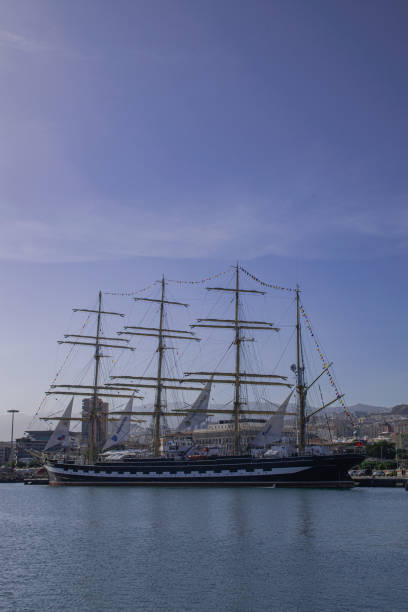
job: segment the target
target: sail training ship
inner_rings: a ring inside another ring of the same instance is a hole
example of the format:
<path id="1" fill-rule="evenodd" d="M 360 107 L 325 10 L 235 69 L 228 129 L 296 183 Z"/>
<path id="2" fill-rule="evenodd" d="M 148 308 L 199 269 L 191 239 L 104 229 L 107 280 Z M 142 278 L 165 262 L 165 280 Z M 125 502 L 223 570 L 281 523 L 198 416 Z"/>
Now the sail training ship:
<path id="1" fill-rule="evenodd" d="M 46 451 L 57 445 L 67 448 L 69 444 L 69 426 L 74 395 L 93 395 L 88 417 L 88 453 L 85 461 L 73 458 L 55 459 L 48 457 L 45 463 L 51 485 L 135 485 L 140 486 L 175 485 L 310 487 L 348 488 L 354 485 L 347 472 L 364 459 L 361 452 L 331 452 L 329 448 L 307 445 L 307 425 L 312 416 L 339 400 L 340 396 L 312 411 L 307 411 L 306 400 L 309 390 L 331 366 L 325 364 L 322 371 L 310 384 L 306 383 L 302 339 L 300 291 L 296 288 L 296 362 L 291 369 L 295 376 L 295 384 L 288 382 L 288 376 L 244 371 L 242 343 L 254 340 L 246 336 L 247 331 L 279 332 L 273 323 L 242 319 L 242 294 L 265 295 L 264 291 L 240 288 L 240 273 L 243 269 L 235 265 L 233 287 L 207 287 L 208 291 L 225 292 L 233 296 L 234 314 L 232 319 L 198 319 L 190 331 L 165 328 L 165 309 L 170 306 L 188 307 L 187 304 L 166 299 L 166 280 L 161 279 L 161 299 L 137 297 L 136 301 L 156 303 L 159 308 L 159 327 L 126 326 L 119 334 L 120 345 L 111 343 L 119 339 L 101 336 L 101 319 L 106 315 L 123 317 L 122 314 L 102 310 L 102 296 L 99 292 L 98 310 L 75 309 L 96 314 L 96 332 L 94 336 L 77 336 L 75 340 L 60 341 L 95 347 L 94 385 L 53 385 L 49 394 L 65 394 L 73 396 L 47 445 Z M 186 372 L 183 378 L 163 376 L 163 362 L 167 339 L 198 341 L 194 328 L 209 330 L 227 329 L 232 331 L 235 368 L 231 372 L 211 371 Z M 112 382 L 100 384 L 101 347 L 135 350 L 128 345 L 130 336 L 147 336 L 157 341 L 157 376 L 117 375 L 111 377 Z M 201 448 L 194 444 L 193 435 L 207 421 L 208 415 L 228 414 L 230 418 L 231 442 L 228 449 Z M 150 455 L 141 457 L 126 451 L 119 454 L 103 455 L 104 451 L 126 441 L 130 435 L 132 417 L 152 417 L 152 443 Z M 261 404 L 254 409 L 245 408 L 243 389 L 250 387 L 286 387 L 288 394 L 277 410 L 266 410 Z M 127 398 L 128 402 L 124 411 L 110 411 L 108 418 L 118 422 L 103 446 L 97 442 L 98 418 L 98 404 L 102 397 Z M 199 391 L 193 406 L 183 410 L 169 409 L 162 396 L 167 389 Z M 233 389 L 232 408 L 210 408 L 210 396 L 213 386 L 229 384 Z M 266 421 L 256 437 L 244 448 L 242 442 L 243 419 L 261 415 Z M 154 411 L 133 410 L 134 399 L 141 399 L 140 388 L 155 389 Z M 297 416 L 297 440 L 281 442 L 285 415 Z M 175 416 L 183 417 L 178 427 L 172 431 L 163 432 L 163 419 Z M 296 396 L 297 412 L 289 412 L 290 400 Z"/>

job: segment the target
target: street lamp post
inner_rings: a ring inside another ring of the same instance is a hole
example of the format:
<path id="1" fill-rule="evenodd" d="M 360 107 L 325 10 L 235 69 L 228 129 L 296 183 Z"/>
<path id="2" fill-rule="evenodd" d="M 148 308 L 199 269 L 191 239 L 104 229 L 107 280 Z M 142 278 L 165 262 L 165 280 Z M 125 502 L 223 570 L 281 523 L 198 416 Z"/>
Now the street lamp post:
<path id="1" fill-rule="evenodd" d="M 10 457 L 10 462 L 11 470 L 13 470 L 14 454 L 14 415 L 19 412 L 19 410 L 11 409 L 7 411 L 7 412 L 12 414 L 11 432 L 11 436 Z"/>

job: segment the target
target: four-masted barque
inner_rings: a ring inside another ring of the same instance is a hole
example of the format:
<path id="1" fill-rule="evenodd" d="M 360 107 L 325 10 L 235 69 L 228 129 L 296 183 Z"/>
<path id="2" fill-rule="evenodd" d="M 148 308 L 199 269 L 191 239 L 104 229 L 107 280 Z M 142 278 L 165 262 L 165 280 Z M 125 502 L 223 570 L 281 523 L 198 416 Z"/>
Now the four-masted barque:
<path id="1" fill-rule="evenodd" d="M 188 307 L 185 303 L 166 300 L 166 281 L 162 277 L 160 298 L 137 297 L 133 299 L 158 304 L 158 327 L 128 326 L 117 333 L 118 338 L 102 336 L 101 321 L 104 316 L 124 317 L 124 314 L 102 310 L 102 293 L 99 292 L 98 309 L 75 309 L 96 315 L 96 330 L 94 335 L 67 335 L 62 342 L 93 348 L 95 357 L 93 385 L 53 385 L 48 394 L 66 394 L 72 397 L 47 445 L 47 450 L 57 445 L 67 448 L 69 444 L 69 426 L 74 395 L 91 396 L 87 415 L 76 420 L 88 420 L 88 453 L 80 459 L 67 455 L 57 458 L 47 457 L 45 464 L 51 485 L 166 485 L 329 487 L 346 488 L 354 485 L 347 472 L 362 460 L 361 452 L 333 452 L 327 447 L 318 448 L 307 444 L 307 424 L 314 415 L 339 400 L 339 395 L 317 409 L 307 410 L 307 393 L 328 369 L 327 364 L 311 383 L 306 381 L 302 343 L 300 289 L 296 288 L 296 362 L 291 369 L 295 376 L 293 385 L 289 380 L 289 376 L 259 372 L 247 372 L 243 362 L 243 344 L 254 339 L 246 337 L 247 332 L 275 333 L 280 330 L 271 322 L 243 319 L 242 298 L 247 295 L 264 295 L 264 291 L 242 288 L 240 281 L 240 266 L 236 264 L 233 287 L 206 287 L 210 291 L 232 295 L 234 308 L 230 319 L 206 318 L 192 324 L 189 331 L 165 327 L 165 309 L 171 306 Z M 231 331 L 235 366 L 229 371 L 205 371 L 185 372 L 183 379 L 163 375 L 163 358 L 167 340 L 199 341 L 195 334 L 195 328 Z M 111 376 L 110 382 L 100 383 L 100 359 L 105 348 L 135 350 L 128 343 L 136 336 L 146 336 L 156 341 L 157 367 L 156 376 L 131 374 Z M 205 423 L 209 415 L 227 414 L 231 427 L 231 453 L 222 449 L 196 448 L 191 433 Z M 134 417 L 151 417 L 151 451 L 148 456 L 137 456 L 131 453 L 111 454 L 109 459 L 102 452 L 124 442 L 129 436 Z M 266 410 L 264 404 L 251 408 L 246 404 L 243 389 L 257 386 L 287 388 L 288 394 L 277 410 Z M 167 389 L 197 391 L 196 399 L 190 408 L 170 409 L 163 397 Z M 266 421 L 250 446 L 243 447 L 241 440 L 241 426 L 243 419 L 259 415 Z M 217 385 L 230 385 L 233 391 L 231 408 L 210 408 L 211 389 Z M 156 392 L 153 410 L 133 410 L 133 400 L 142 399 L 139 389 L 152 389 Z M 297 439 L 290 441 L 282 439 L 282 428 L 285 415 L 297 416 Z M 126 409 L 122 411 L 115 410 L 103 415 L 100 407 L 103 398 L 128 398 Z M 163 419 L 176 416 L 183 417 L 181 423 L 172 431 L 163 431 Z M 99 423 L 102 418 L 112 423 L 111 433 L 106 440 L 101 440 Z M 287 410 L 294 404 L 297 412 Z"/>

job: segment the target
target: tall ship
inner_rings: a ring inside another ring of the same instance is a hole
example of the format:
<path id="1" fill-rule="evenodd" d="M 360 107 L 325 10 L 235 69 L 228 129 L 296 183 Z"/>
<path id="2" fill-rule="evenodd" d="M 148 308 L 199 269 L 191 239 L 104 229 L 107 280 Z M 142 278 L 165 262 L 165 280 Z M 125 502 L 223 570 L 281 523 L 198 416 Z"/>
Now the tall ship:
<path id="1" fill-rule="evenodd" d="M 273 323 L 248 317 L 244 298 L 265 295 L 267 287 L 281 288 L 261 281 L 238 264 L 231 269 L 230 286 L 206 287 L 206 291 L 228 296 L 229 318 L 200 318 L 187 329 L 175 329 L 168 323 L 167 312 L 168 308 L 187 308 L 188 304 L 168 299 L 166 278 L 161 278 L 159 297 L 133 297 L 137 303 L 143 302 L 155 307 L 157 326 L 126 325 L 113 336 L 105 336 L 104 317 L 124 318 L 124 314 L 104 309 L 100 292 L 96 309 L 74 309 L 96 318 L 94 333 L 67 334 L 61 343 L 93 349 L 93 384 L 53 384 L 46 395 L 69 395 L 70 400 L 62 416 L 42 417 L 46 420 L 59 421 L 45 448 L 45 467 L 48 473 L 50 485 L 222 486 L 312 487 L 345 488 L 354 486 L 348 472 L 364 459 L 360 449 L 340 449 L 327 444 L 317 444 L 308 439 L 308 427 L 311 419 L 331 405 L 345 405 L 332 377 L 331 364 L 326 362 L 315 340 L 321 359 L 322 370 L 310 381 L 306 372 L 303 333 L 304 324 L 315 339 L 304 310 L 299 287 L 291 290 L 296 312 L 292 326 L 295 339 L 295 357 L 287 372 L 281 374 L 262 372 L 257 358 L 249 364 L 247 347 L 261 334 L 276 335 L 281 330 Z M 226 350 L 232 357 L 224 370 L 223 359 L 218 359 L 213 369 L 168 374 L 164 368 L 167 351 L 175 363 L 178 359 L 173 342 L 199 343 L 196 329 L 215 335 L 219 332 L 230 335 Z M 105 356 L 102 351 L 134 351 L 131 341 L 142 337 L 154 341 L 155 375 L 146 376 L 146 370 L 101 376 L 101 361 Z M 149 441 L 146 447 L 131 450 L 123 447 L 131 435 L 133 422 L 142 418 L 149 424 L 143 431 Z M 70 423 L 81 420 L 87 439 L 86 449 L 73 453 L 70 447 Z M 167 401 L 168 393 L 192 393 L 195 399 L 181 408 Z M 226 405 L 212 405 L 211 398 L 214 388 L 231 389 Z M 318 383 L 324 375 L 330 380 L 336 397 L 325 402 Z M 142 410 L 134 408 L 135 401 L 143 399 L 143 390 L 154 392 L 154 404 Z M 80 418 L 71 416 L 75 396 L 85 396 L 87 405 Z M 218 418 L 224 435 L 211 439 L 207 435 L 211 428 L 211 418 Z M 259 394 L 272 390 L 283 392 L 284 396 L 277 405 Z M 308 401 L 309 393 L 317 386 L 320 392 L 321 407 L 311 407 Z M 119 398 L 127 404 L 123 410 L 109 410 L 107 402 Z M 243 287 L 242 275 L 262 285 L 262 290 Z M 291 417 L 294 427 L 292 435 L 283 435 L 285 417 Z M 256 401 L 248 402 L 248 389 L 254 390 Z M 268 339 L 268 354 L 273 354 L 273 343 Z M 200 435 L 213 443 L 200 442 Z M 56 448 L 65 452 L 53 455 Z"/>

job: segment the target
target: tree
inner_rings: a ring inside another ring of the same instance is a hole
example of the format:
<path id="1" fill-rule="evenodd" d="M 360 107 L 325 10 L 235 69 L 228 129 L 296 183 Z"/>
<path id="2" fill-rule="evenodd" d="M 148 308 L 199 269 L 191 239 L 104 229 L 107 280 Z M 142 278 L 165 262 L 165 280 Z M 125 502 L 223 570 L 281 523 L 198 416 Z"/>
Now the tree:
<path id="1" fill-rule="evenodd" d="M 395 447 L 393 443 L 386 440 L 381 440 L 371 444 L 367 444 L 366 448 L 366 452 L 368 457 L 373 457 L 381 459 L 394 459 L 396 454 Z"/>

